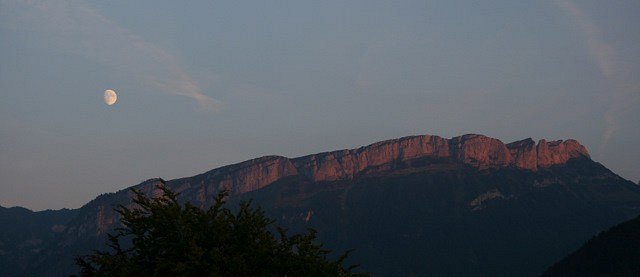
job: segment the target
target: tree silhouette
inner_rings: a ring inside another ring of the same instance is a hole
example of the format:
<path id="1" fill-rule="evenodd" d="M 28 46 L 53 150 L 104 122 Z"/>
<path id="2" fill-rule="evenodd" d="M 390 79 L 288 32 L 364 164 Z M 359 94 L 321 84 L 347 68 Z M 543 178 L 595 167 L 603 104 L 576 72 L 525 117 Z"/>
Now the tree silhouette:
<path id="1" fill-rule="evenodd" d="M 342 267 L 343 263 L 350 251 L 343 254 L 335 261 L 328 260 L 327 256 L 330 252 L 316 242 L 316 232 L 310 228 L 307 233 L 287 236 L 285 229 L 277 228 L 278 238 L 267 229 L 275 221 L 266 217 L 262 208 L 252 208 L 250 202 L 242 202 L 235 213 L 224 207 L 227 192 L 223 191 L 218 194 L 212 207 L 205 211 L 188 203 L 181 205 L 177 200 L 177 194 L 166 187 L 163 182 L 156 187 L 164 192 L 162 196 L 154 198 L 148 198 L 140 191 L 133 188 L 135 209 L 120 205 L 116 210 L 121 216 L 122 227 L 116 229 L 114 234 L 108 234 L 110 251 L 97 251 L 91 255 L 76 258 L 76 262 L 80 267 L 80 276 L 341 276 L 364 275 L 351 273 L 356 266 Z"/>

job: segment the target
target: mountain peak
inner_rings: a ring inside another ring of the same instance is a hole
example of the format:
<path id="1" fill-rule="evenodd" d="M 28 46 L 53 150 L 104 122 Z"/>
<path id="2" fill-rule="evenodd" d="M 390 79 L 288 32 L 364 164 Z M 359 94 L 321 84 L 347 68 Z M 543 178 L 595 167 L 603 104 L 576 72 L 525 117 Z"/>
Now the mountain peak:
<path id="1" fill-rule="evenodd" d="M 538 142 L 537 149 L 537 155 L 538 159 L 537 163 L 538 167 L 546 167 L 557 164 L 562 164 L 572 158 L 585 157 L 589 158 L 590 156 L 586 148 L 577 141 L 572 139 L 564 140 L 548 141 L 542 139 Z"/>

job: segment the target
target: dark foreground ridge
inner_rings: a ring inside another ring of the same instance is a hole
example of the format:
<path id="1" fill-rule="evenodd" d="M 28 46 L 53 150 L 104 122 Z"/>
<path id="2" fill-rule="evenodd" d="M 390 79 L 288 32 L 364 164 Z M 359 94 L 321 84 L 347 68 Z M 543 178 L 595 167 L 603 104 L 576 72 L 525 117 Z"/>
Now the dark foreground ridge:
<path id="1" fill-rule="evenodd" d="M 204 208 L 211 206 L 220 189 L 230 189 L 229 205 L 236 206 L 238 201 L 251 199 L 281 226 L 295 233 L 311 228 L 317 229 L 319 240 L 338 253 L 354 248 L 351 258 L 374 276 L 440 275 L 453 276 L 492 275 L 535 276 L 578 247 L 595 234 L 640 214 L 640 187 L 620 177 L 590 158 L 584 146 L 573 140 L 535 142 L 529 139 L 506 144 L 497 139 L 479 135 L 466 135 L 448 139 L 436 136 L 422 135 L 389 140 L 354 149 L 328 152 L 294 158 L 267 156 L 215 169 L 199 175 L 168 181 L 166 185 L 179 194 L 177 199 Z M 127 190 L 102 195 L 71 213 L 72 217 L 62 223 L 56 222 L 56 231 L 47 236 L 37 235 L 22 238 L 10 244 L 8 239 L 0 241 L 0 276 L 61 276 L 77 272 L 72 257 L 103 248 L 106 234 L 119 225 L 120 218 L 113 210 L 116 204 L 131 205 L 131 191 Z M 135 186 L 147 195 L 156 196 L 161 192 L 155 189 L 158 179 L 151 179 Z M 1 239 L 9 237 L 4 229 L 0 234 Z M 2 227 L 12 222 L 0 222 Z"/>
<path id="2" fill-rule="evenodd" d="M 546 271 L 542 276 L 640 276 L 640 216 L 632 220 L 620 224 L 602 233 L 591 239 L 579 249 L 557 263 Z"/>

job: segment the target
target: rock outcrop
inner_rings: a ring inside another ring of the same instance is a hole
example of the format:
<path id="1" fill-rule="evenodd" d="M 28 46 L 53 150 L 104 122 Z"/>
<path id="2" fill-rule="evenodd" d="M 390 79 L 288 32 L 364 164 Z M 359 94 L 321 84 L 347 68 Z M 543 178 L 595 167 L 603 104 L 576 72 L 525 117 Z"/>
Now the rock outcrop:
<path id="1" fill-rule="evenodd" d="M 506 145 L 499 140 L 481 135 L 470 134 L 452 138 L 451 141 L 452 146 L 451 150 L 456 161 L 457 161 L 477 167 L 481 169 L 485 169 L 491 167 L 498 167 L 509 166 L 511 158 L 510 153 Z"/>
<path id="2" fill-rule="evenodd" d="M 314 181 L 330 181 L 342 179 L 351 179 L 368 168 L 379 166 L 391 163 L 426 157 L 441 158 L 450 157 L 449 140 L 436 136 L 423 135 L 391 140 L 376 143 L 356 149 L 350 150 L 345 150 L 316 154 L 293 159 L 293 162 L 300 174 Z"/>
<path id="3" fill-rule="evenodd" d="M 537 147 L 538 167 L 548 167 L 553 165 L 566 163 L 569 159 L 584 156 L 589 157 L 588 153 L 585 147 L 575 140 L 569 140 L 563 141 L 561 140 L 548 142 L 543 139 L 539 141 Z"/>
<path id="4" fill-rule="evenodd" d="M 511 163 L 515 166 L 519 168 L 527 169 L 532 170 L 537 170 L 538 166 L 537 150 L 536 143 L 530 138 L 528 138 L 523 140 L 510 143 L 506 145 L 509 150 L 511 158 Z"/>
<path id="5" fill-rule="evenodd" d="M 268 156 L 212 170 L 200 176 L 198 184 L 182 182 L 178 191 L 194 186 L 200 186 L 198 199 L 202 200 L 223 188 L 230 189 L 231 194 L 238 194 L 259 189 L 282 178 L 289 176 L 297 176 L 315 182 L 353 179 L 373 169 L 383 168 L 420 159 L 445 160 L 451 162 L 468 165 L 482 170 L 491 168 L 512 167 L 535 171 L 543 168 L 566 163 L 570 158 L 589 157 L 587 149 L 575 140 L 553 141 L 540 140 L 537 145 L 531 138 L 506 144 L 497 139 L 477 134 L 469 134 L 448 139 L 437 136 L 425 135 L 407 137 L 379 142 L 355 149 L 343 150 L 322 153 L 291 159 L 279 156 Z"/>
<path id="6" fill-rule="evenodd" d="M 233 194 L 256 190 L 276 181 L 281 178 L 298 174 L 296 169 L 289 158 L 278 156 L 266 156 L 226 167 L 220 168 L 220 170 L 214 170 L 213 175 L 214 179 L 218 179 L 217 188 L 227 188 Z"/>

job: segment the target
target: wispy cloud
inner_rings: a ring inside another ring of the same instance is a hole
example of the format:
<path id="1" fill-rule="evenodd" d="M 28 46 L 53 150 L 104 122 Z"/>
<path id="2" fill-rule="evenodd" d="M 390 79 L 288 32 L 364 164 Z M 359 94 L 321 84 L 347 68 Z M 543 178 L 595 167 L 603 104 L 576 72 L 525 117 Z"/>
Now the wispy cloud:
<path id="1" fill-rule="evenodd" d="M 220 102 L 210 96 L 206 95 L 198 84 L 190 75 L 178 59 L 166 50 L 151 43 L 107 17 L 82 0 L 56 1 L 19 1 L 7 0 L 2 2 L 3 9 L 13 11 L 18 13 L 11 16 L 17 20 L 16 28 L 24 28 L 28 31 L 42 35 L 46 42 L 57 49 L 79 55 L 125 74 L 145 85 L 153 87 L 166 93 L 188 97 L 196 101 L 201 107 L 209 109 L 216 109 L 220 107 Z"/>
<path id="2" fill-rule="evenodd" d="M 640 86 L 632 79 L 625 75 L 624 69 L 629 68 L 620 61 L 614 46 L 603 39 L 601 31 L 598 27 L 582 9 L 570 0 L 554 0 L 558 5 L 574 19 L 586 39 L 590 54 L 594 59 L 600 71 L 610 84 L 610 104 L 604 116 L 606 126 L 602 136 L 602 141 L 601 148 L 606 147 L 613 136 L 619 128 L 619 117 L 635 102 L 639 99 Z"/>

